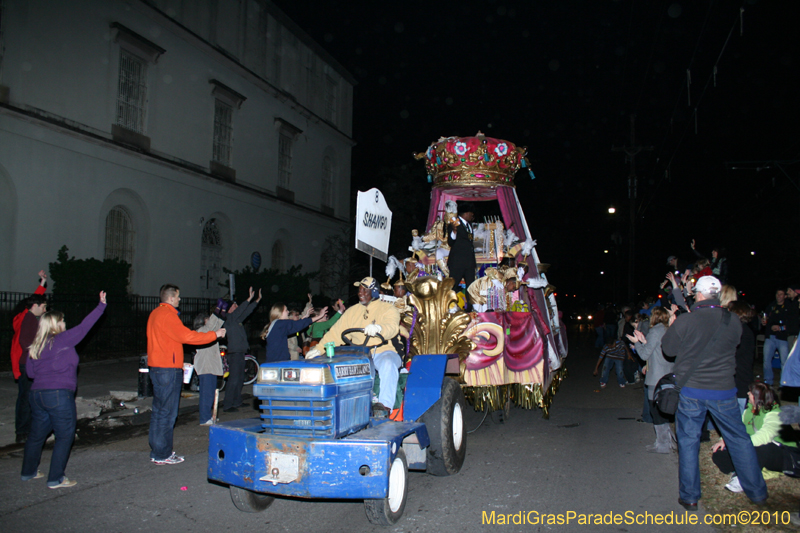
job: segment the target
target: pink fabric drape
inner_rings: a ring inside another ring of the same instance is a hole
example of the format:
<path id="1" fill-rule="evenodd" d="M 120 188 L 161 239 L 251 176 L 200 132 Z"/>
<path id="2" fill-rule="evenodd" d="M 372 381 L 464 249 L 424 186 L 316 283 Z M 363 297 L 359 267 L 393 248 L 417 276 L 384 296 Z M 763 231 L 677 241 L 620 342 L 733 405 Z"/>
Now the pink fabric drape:
<path id="1" fill-rule="evenodd" d="M 524 242 L 528 231 L 524 224 L 520 215 L 513 187 L 500 186 L 496 188 L 497 198 L 506 228 L 512 230 L 519 239 Z"/>
<path id="2" fill-rule="evenodd" d="M 446 200 L 442 189 L 434 187 L 431 192 L 431 199 L 428 218 L 426 228 L 426 232 L 429 232 L 436 219 L 438 213 L 444 210 L 444 203 Z"/>
<path id="3" fill-rule="evenodd" d="M 507 368 L 519 372 L 532 368 L 542 360 L 544 353 L 544 340 L 540 333 L 535 315 L 525 312 L 489 312 L 485 313 L 478 313 L 478 321 L 499 324 L 504 332 L 502 357 Z M 488 367 L 496 361 L 496 357 L 488 357 L 479 353 L 474 352 L 466 359 L 466 369 L 475 370 Z M 486 342 L 479 340 L 477 343 L 479 350 L 490 350 L 496 347 L 500 339 L 490 339 Z"/>

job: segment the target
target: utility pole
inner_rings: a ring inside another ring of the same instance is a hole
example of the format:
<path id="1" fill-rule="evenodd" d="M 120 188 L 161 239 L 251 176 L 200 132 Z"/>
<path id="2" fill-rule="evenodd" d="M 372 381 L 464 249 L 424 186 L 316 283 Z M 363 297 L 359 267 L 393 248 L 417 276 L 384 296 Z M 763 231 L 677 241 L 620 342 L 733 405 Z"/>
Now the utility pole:
<path id="1" fill-rule="evenodd" d="M 642 151 L 652 151 L 654 147 L 643 147 L 635 143 L 635 114 L 631 114 L 630 118 L 631 128 L 630 146 L 612 147 L 612 151 L 621 151 L 625 153 L 630 163 L 630 172 L 628 178 L 628 193 L 630 209 L 629 250 L 628 279 L 628 302 L 634 302 L 635 243 L 636 213 L 637 207 L 637 180 L 635 162 L 635 156 Z"/>

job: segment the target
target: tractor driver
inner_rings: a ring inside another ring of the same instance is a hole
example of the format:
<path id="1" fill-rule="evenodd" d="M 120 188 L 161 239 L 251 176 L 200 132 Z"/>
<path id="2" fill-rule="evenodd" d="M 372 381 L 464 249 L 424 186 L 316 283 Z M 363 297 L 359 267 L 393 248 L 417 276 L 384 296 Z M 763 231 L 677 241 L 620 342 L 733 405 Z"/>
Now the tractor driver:
<path id="1" fill-rule="evenodd" d="M 371 348 L 371 368 L 374 374 L 375 369 L 380 375 L 380 388 L 377 400 L 373 405 L 374 416 L 383 417 L 387 416 L 394 406 L 399 375 L 399 369 L 402 364 L 401 358 L 390 341 L 399 333 L 400 314 L 398 309 L 390 303 L 379 300 L 379 291 L 377 281 L 371 277 L 366 277 L 353 285 L 359 287 L 358 292 L 359 305 L 350 306 L 334 325 L 323 337 L 317 346 L 309 351 L 305 358 L 312 358 L 322 355 L 325 344 L 332 342 L 336 347 L 344 344 L 340 334 L 344 331 L 353 328 L 363 328 L 363 333 L 355 332 L 347 336 L 355 346 L 365 344 Z M 379 333 L 384 341 L 377 337 Z"/>

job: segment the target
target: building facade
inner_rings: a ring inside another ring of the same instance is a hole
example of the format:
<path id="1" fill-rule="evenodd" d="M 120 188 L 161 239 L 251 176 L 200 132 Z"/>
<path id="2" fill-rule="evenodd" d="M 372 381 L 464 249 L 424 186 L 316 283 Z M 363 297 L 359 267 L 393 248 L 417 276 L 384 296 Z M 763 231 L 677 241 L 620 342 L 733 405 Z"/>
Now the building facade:
<path id="1" fill-rule="evenodd" d="M 29 291 L 36 281 L 36 272 L 55 259 L 57 250 L 64 244 L 75 257 L 122 258 L 131 263 L 131 293 L 156 294 L 161 283 L 177 283 L 186 296 L 216 297 L 221 294 L 222 268 L 242 269 L 257 251 L 263 266 L 282 269 L 301 263 L 306 271 L 319 269 L 324 240 L 349 228 L 353 77 L 276 7 L 266 0 L 86 0 L 77 3 L 54 0 L 0 0 L 0 291 Z"/>

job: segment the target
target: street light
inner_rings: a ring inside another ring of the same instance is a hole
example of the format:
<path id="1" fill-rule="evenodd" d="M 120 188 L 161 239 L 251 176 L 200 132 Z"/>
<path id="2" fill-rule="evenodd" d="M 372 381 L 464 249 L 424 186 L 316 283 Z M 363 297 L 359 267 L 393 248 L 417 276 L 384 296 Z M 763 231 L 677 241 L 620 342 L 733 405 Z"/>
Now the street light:
<path id="1" fill-rule="evenodd" d="M 608 208 L 608 213 L 610 214 L 614 214 L 616 212 L 616 208 L 612 206 Z"/>

